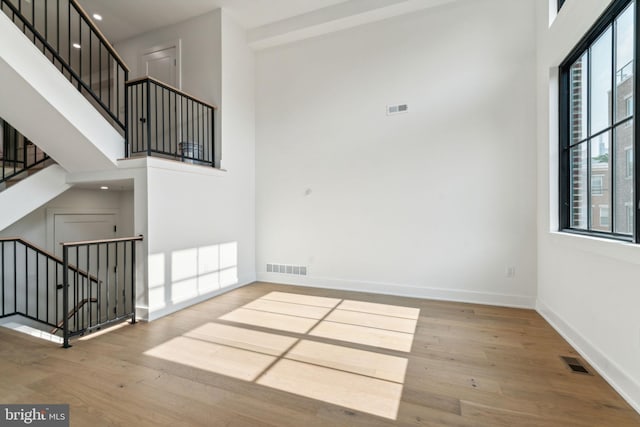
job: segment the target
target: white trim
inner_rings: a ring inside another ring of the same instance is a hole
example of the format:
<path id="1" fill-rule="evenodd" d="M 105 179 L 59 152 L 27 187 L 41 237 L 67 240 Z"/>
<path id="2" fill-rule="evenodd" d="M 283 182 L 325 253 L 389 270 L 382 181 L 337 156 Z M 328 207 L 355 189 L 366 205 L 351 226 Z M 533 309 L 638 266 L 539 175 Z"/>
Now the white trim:
<path id="1" fill-rule="evenodd" d="M 535 308 L 535 296 L 513 295 L 452 289 L 410 286 L 398 284 L 339 279 L 332 278 L 291 275 L 277 273 L 257 272 L 257 281 L 271 283 L 350 291 L 374 293 L 378 294 L 448 301 L 530 309 Z"/>
<path id="2" fill-rule="evenodd" d="M 246 286 L 255 282 L 255 280 L 248 280 L 250 281 L 240 283 L 197 296 L 186 301 L 174 304 L 155 310 L 150 310 L 148 306 L 136 305 L 136 315 L 141 320 L 150 322 L 197 304 L 212 298 L 226 293 L 233 290 Z"/>
<path id="3" fill-rule="evenodd" d="M 182 49 L 182 39 L 171 40 L 139 51 L 138 56 L 138 68 L 140 76 L 137 77 L 146 77 L 146 71 L 143 75 L 142 57 L 146 55 L 154 52 L 169 49 L 175 46 L 176 52 L 176 88 L 182 91 L 182 57 L 181 53 Z"/>
<path id="4" fill-rule="evenodd" d="M 120 226 L 120 209 L 100 208 L 46 208 L 46 222 L 45 226 L 46 238 L 46 248 L 50 253 L 55 254 L 55 215 L 115 215 L 116 226 Z"/>
<path id="5" fill-rule="evenodd" d="M 613 361 L 568 323 L 557 314 L 538 297 L 536 305 L 536 309 L 541 316 L 598 372 L 636 411 L 640 413 L 640 384 L 637 382 Z"/>

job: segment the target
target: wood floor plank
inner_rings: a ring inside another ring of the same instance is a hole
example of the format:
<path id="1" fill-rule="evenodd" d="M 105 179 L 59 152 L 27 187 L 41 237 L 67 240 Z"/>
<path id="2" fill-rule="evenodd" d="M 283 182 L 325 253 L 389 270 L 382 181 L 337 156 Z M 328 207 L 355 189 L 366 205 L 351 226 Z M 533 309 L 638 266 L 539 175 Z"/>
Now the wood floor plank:
<path id="1" fill-rule="evenodd" d="M 575 351 L 536 311 L 261 283 L 254 283 L 153 322 L 127 326 L 74 342 L 69 350 L 0 327 L 0 403 L 70 403 L 72 426 L 146 426 L 167 425 L 186 426 L 317 427 L 440 426 L 447 427 L 554 426 L 640 426 L 640 416 L 598 375 L 572 374 L 560 360 L 560 355 L 579 356 Z M 399 335 L 404 338 L 390 346 Z"/>

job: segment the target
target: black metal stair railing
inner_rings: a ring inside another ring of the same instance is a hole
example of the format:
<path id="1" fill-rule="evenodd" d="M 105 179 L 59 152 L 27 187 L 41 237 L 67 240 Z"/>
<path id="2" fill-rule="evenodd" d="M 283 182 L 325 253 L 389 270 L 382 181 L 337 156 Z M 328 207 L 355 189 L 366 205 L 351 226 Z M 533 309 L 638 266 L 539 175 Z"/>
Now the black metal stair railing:
<path id="1" fill-rule="evenodd" d="M 0 238 L 0 318 L 18 315 L 51 327 L 55 328 L 62 318 L 63 303 L 62 298 L 62 289 L 64 270 L 63 260 L 22 239 L 16 238 Z M 84 286 L 94 286 L 98 285 L 98 279 L 94 276 L 73 266 L 69 266 L 70 270 L 77 274 Z"/>
<path id="2" fill-rule="evenodd" d="M 64 348 L 70 347 L 69 341 L 71 337 L 88 333 L 101 328 L 128 320 L 132 323 L 136 323 L 136 243 L 143 240 L 142 236 L 91 241 L 63 243 L 63 281 L 62 312 L 66 313 L 57 327 L 62 326 Z M 86 280 L 83 279 L 82 272 L 86 272 L 91 277 L 97 277 L 99 287 L 86 286 Z"/>
<path id="3" fill-rule="evenodd" d="M 128 121 L 127 144 L 129 150 L 127 157 L 138 154 L 171 158 L 185 162 L 216 167 L 219 163 L 220 158 L 215 146 L 215 111 L 217 107 L 150 77 L 143 77 L 126 83 L 129 116 Z"/>
<path id="4" fill-rule="evenodd" d="M 62 334 L 64 347 L 70 347 L 68 339 L 126 320 L 135 321 L 136 269 L 136 243 L 142 240 L 142 236 L 84 242 L 63 243 L 63 258 L 58 257 L 22 239 L 16 238 L 0 238 L 0 319 L 17 315 L 50 327 L 50 334 Z"/>
<path id="5" fill-rule="evenodd" d="M 115 126 L 119 127 L 123 133 L 126 128 L 126 93 L 124 84 L 128 79 L 129 69 L 111 45 L 76 0 L 0 0 L 0 8 L 33 43 L 88 100 Z"/>
<path id="6" fill-rule="evenodd" d="M 18 178 L 22 175 L 44 164 L 50 157 L 8 123 L 0 119 L 0 184 L 6 181 Z"/>

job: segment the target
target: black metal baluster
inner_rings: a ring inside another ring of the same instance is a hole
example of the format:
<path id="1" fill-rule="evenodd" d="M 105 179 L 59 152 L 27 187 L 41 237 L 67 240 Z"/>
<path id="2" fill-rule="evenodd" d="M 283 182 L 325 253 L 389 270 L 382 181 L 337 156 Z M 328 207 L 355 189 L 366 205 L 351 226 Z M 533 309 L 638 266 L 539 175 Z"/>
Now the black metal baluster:
<path id="1" fill-rule="evenodd" d="M 180 128 L 179 123 L 178 113 L 177 98 L 177 93 L 173 91 L 174 105 L 174 111 L 175 133 L 175 146 L 171 148 L 174 152 L 174 157 L 176 156 L 180 137 L 178 133 L 178 129 Z M 174 135 L 174 132 L 172 132 L 172 135 Z"/>
<path id="2" fill-rule="evenodd" d="M 146 109 L 145 109 L 147 120 L 146 125 L 147 123 L 147 155 L 151 157 L 151 97 L 151 93 L 150 82 L 151 81 L 147 80 L 144 86 L 146 93 Z"/>
<path id="3" fill-rule="evenodd" d="M 39 284 L 40 280 L 39 271 L 39 253 L 35 251 L 36 263 L 36 282 L 35 280 L 36 288 L 36 314 L 35 318 L 40 319 L 39 303 L 40 299 L 39 292 L 40 292 L 40 288 Z"/>
<path id="4" fill-rule="evenodd" d="M 127 257 L 126 242 L 122 242 L 123 250 L 123 284 L 122 288 L 123 296 L 123 315 L 129 314 L 128 313 L 127 308 L 126 287 L 126 283 L 127 277 L 126 279 L 127 269 Z"/>
<path id="5" fill-rule="evenodd" d="M 215 134 L 216 136 L 215 129 L 215 109 L 211 109 L 211 132 L 212 136 L 211 140 L 212 154 L 212 167 L 221 167 L 220 162 L 219 154 L 215 152 Z"/>
<path id="6" fill-rule="evenodd" d="M 5 243 L 4 241 L 0 243 L 0 278 L 2 282 L 2 312 L 3 318 L 5 315 L 5 285 L 4 287 L 5 281 Z"/>
<path id="7" fill-rule="evenodd" d="M 28 266 L 28 252 L 27 254 L 28 249 L 26 245 L 25 246 L 25 278 L 25 311 L 24 315 L 28 316 L 29 314 L 28 307 L 29 309 L 28 303 L 29 299 L 28 297 L 29 293 Z"/>
<path id="8" fill-rule="evenodd" d="M 154 124 L 155 132 L 154 151 L 158 151 L 158 127 L 159 123 L 158 114 L 158 85 L 150 82 L 152 85 L 154 89 L 154 105 L 155 109 Z M 151 87 L 150 85 L 149 90 Z"/>
<path id="9" fill-rule="evenodd" d="M 76 263 L 76 268 L 74 274 L 75 278 L 74 283 L 74 291 L 75 296 L 73 305 L 75 313 L 74 318 L 74 326 L 75 324 L 74 331 L 77 332 L 78 330 L 78 323 L 79 317 L 77 311 L 79 300 L 80 289 L 79 280 L 79 247 L 75 246 L 76 251 L 76 255 L 75 259 Z M 68 313 L 65 313 L 65 316 L 68 316 Z"/>
<path id="10" fill-rule="evenodd" d="M 110 297 L 110 279 L 111 271 L 109 259 L 109 243 L 107 243 L 106 246 L 106 272 L 107 270 L 106 279 L 106 320 L 109 321 L 110 317 L 109 309 Z"/>
<path id="11" fill-rule="evenodd" d="M 117 241 L 114 245 L 115 249 L 114 260 L 115 258 L 114 275 L 114 318 L 118 318 L 118 295 L 119 285 L 118 287 L 119 282 L 118 277 L 119 279 L 118 262 L 119 261 L 118 254 L 118 245 Z"/>
<path id="12" fill-rule="evenodd" d="M 69 310 L 69 276 L 68 272 L 69 268 L 69 249 L 67 246 L 63 246 L 63 348 L 70 348 L 69 339 L 70 332 L 69 329 L 69 320 L 67 314 Z"/>
<path id="13" fill-rule="evenodd" d="M 92 308 L 91 310 L 92 305 L 91 301 L 92 289 L 92 282 L 90 272 L 90 255 L 91 245 L 86 245 L 87 254 L 86 255 L 86 261 L 87 269 L 86 267 L 87 278 L 87 282 L 88 303 L 84 305 L 88 305 L 87 312 L 88 310 L 88 323 L 85 323 L 85 327 L 91 327 L 92 321 Z"/>
<path id="14" fill-rule="evenodd" d="M 98 323 L 102 323 L 102 313 L 101 311 L 102 293 L 100 277 L 100 250 L 101 244 L 96 244 L 96 257 L 97 261 L 96 266 L 96 275 L 97 283 L 96 281 L 97 291 L 97 317 Z"/>
<path id="15" fill-rule="evenodd" d="M 50 323 L 50 291 L 49 293 L 50 287 L 50 261 L 48 257 L 45 258 L 46 266 L 46 321 Z"/>
<path id="16" fill-rule="evenodd" d="M 82 70 L 83 66 L 82 55 L 82 21 L 81 16 L 78 12 L 78 30 L 79 38 L 78 45 L 81 47 L 78 49 L 79 61 L 78 86 L 78 90 L 80 90 L 80 92 L 82 87 L 81 85 L 83 77 Z"/>
<path id="17" fill-rule="evenodd" d="M 17 244 L 15 240 L 14 239 L 13 246 L 13 253 L 14 261 L 13 265 L 14 279 L 14 311 L 16 312 L 18 311 L 17 304 Z"/>
<path id="18" fill-rule="evenodd" d="M 92 71 L 93 61 L 92 37 L 92 33 L 90 30 L 89 35 L 89 86 L 93 91 L 93 75 Z"/>
<path id="19" fill-rule="evenodd" d="M 165 128 L 166 130 L 165 119 L 166 114 L 165 107 L 165 95 L 167 90 L 165 88 L 161 88 L 162 100 L 162 104 L 161 108 L 162 114 L 162 152 L 165 153 L 167 152 L 165 142 Z"/>
<path id="20" fill-rule="evenodd" d="M 129 243 L 131 243 L 131 305 L 132 319 L 132 323 L 136 323 L 136 280 L 136 259 L 135 240 L 133 240 Z"/>

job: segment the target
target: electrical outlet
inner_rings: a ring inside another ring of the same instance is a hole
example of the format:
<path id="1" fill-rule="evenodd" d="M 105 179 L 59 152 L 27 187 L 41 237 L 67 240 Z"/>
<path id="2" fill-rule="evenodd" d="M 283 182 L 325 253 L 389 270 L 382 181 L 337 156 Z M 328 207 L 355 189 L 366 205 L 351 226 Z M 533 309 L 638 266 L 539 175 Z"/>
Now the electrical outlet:
<path id="1" fill-rule="evenodd" d="M 515 267 L 511 266 L 508 266 L 505 270 L 505 277 L 510 278 L 514 278 L 515 276 Z"/>

